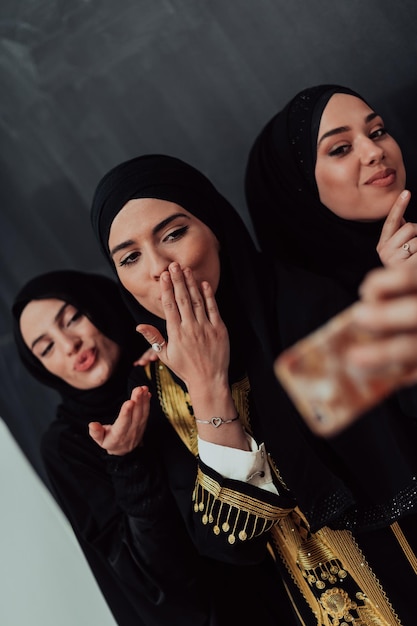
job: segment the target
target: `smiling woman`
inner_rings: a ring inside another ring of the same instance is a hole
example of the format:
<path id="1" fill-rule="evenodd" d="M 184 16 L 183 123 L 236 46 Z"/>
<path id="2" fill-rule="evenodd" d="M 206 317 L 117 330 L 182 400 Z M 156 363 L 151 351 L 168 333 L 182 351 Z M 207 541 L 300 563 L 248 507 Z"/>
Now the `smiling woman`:
<path id="1" fill-rule="evenodd" d="M 321 117 L 317 140 L 317 155 L 315 176 L 321 202 L 338 216 L 347 219 L 368 222 L 385 218 L 399 195 L 405 188 L 405 169 L 401 151 L 396 141 L 388 134 L 381 116 L 374 112 L 365 101 L 360 98 L 349 94 L 335 93 L 329 100 Z"/>
<path id="2" fill-rule="evenodd" d="M 417 232 L 417 209 L 408 192 L 401 196 L 406 183 L 404 164 L 400 148 L 388 131 L 381 116 L 356 92 L 346 87 L 334 85 L 319 85 L 300 92 L 267 123 L 253 144 L 247 164 L 245 183 L 248 207 L 260 246 L 269 256 L 333 279 L 356 295 L 359 284 L 369 270 L 380 265 L 407 260 L 409 256 L 401 246 L 408 241 L 417 251 L 417 239 L 412 242 Z M 389 222 L 394 222 L 392 233 L 383 232 L 385 253 L 377 254 L 385 220 L 389 214 Z M 403 223 L 403 213 L 408 223 Z"/>

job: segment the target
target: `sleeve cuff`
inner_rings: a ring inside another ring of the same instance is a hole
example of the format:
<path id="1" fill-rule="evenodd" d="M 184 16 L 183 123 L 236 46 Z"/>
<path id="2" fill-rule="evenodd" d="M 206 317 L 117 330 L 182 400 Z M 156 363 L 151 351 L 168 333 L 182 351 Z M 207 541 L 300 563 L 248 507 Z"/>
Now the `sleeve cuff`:
<path id="1" fill-rule="evenodd" d="M 216 444 L 198 438 L 199 457 L 203 463 L 225 478 L 241 481 L 266 490 L 279 495 L 276 486 L 274 485 L 264 443 L 258 446 L 255 440 L 247 433 L 247 437 L 250 447 L 250 451 L 246 451 Z"/>

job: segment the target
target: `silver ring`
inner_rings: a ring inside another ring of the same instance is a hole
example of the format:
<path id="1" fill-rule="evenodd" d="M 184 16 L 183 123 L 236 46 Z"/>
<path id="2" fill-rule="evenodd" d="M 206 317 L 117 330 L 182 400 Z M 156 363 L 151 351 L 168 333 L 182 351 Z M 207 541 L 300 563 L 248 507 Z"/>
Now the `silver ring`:
<path id="1" fill-rule="evenodd" d="M 165 344 L 165 341 L 164 341 L 160 343 L 156 342 L 151 345 L 151 347 L 154 351 L 158 353 L 161 352 L 162 348 Z"/>
<path id="2" fill-rule="evenodd" d="M 402 247 L 404 250 L 408 252 L 409 256 L 413 255 L 412 254 L 412 252 L 410 250 L 410 244 L 408 243 L 404 243 Z"/>

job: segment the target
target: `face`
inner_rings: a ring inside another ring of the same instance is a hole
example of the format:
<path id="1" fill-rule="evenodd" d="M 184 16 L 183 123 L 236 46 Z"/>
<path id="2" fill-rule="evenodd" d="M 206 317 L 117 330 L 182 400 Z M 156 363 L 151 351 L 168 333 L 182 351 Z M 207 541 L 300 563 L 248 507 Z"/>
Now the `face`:
<path id="1" fill-rule="evenodd" d="M 20 316 L 20 327 L 22 336 L 27 346 L 47 370 L 73 387 L 84 390 L 95 388 L 105 383 L 113 373 L 120 356 L 120 346 L 105 336 L 90 322 L 88 318 L 72 305 L 61 300 L 56 299 L 32 300 L 27 305 Z"/>
<path id="2" fill-rule="evenodd" d="M 362 100 L 351 95 L 337 93 L 331 97 L 323 113 L 319 129 L 315 175 L 321 202 L 335 214 L 348 220 L 371 221 L 385 218 L 399 194 L 405 187 L 406 174 L 401 151 L 397 143 L 385 130 L 383 120 Z"/>
<path id="3" fill-rule="evenodd" d="M 207 280 L 215 291 L 218 287 L 220 276 L 219 245 L 214 233 L 202 222 L 179 205 L 168 201 L 149 198 L 131 199 L 117 215 L 112 224 L 109 237 L 109 248 L 120 280 L 123 285 L 145 309 L 164 319 L 159 281 L 162 272 L 166 271 L 170 263 L 176 261 L 182 269 L 189 267 L 193 272 L 198 285 Z"/>

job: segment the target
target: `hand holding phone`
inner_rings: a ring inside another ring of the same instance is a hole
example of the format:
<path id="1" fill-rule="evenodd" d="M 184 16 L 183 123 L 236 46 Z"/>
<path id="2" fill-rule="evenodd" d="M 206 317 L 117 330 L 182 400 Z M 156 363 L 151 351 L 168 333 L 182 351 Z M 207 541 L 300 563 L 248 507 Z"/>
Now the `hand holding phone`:
<path id="1" fill-rule="evenodd" d="M 402 385 L 409 370 L 403 366 L 394 365 L 379 372 L 369 371 L 353 366 L 347 357 L 347 351 L 352 346 L 369 342 L 375 339 L 375 334 L 360 329 L 355 322 L 352 313 L 356 304 L 353 304 L 318 329 L 289 348 L 279 355 L 274 364 L 275 374 L 312 431 L 316 434 L 325 437 L 333 436 L 352 423 L 362 414 Z"/>

